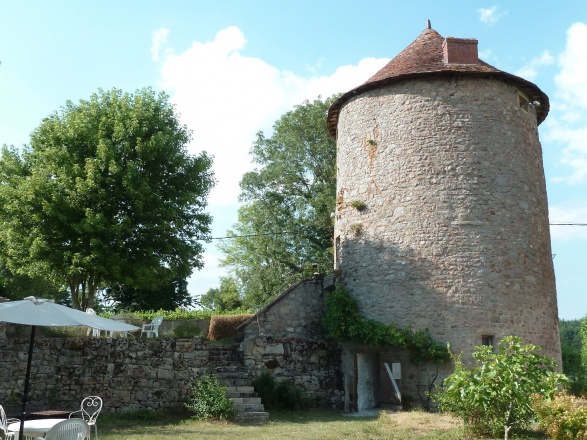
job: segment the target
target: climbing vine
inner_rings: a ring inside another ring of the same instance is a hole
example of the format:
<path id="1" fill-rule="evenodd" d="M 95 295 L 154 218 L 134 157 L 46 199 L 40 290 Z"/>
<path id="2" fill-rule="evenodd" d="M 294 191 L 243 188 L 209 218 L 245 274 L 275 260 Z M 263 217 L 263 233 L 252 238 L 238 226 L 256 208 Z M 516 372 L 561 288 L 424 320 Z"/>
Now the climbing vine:
<path id="1" fill-rule="evenodd" d="M 433 339 L 428 329 L 399 328 L 389 324 L 384 324 L 378 321 L 362 317 L 359 312 L 357 303 L 344 289 L 340 288 L 329 294 L 326 302 L 327 308 L 323 324 L 329 336 L 336 340 L 357 340 L 371 346 L 376 346 L 384 344 L 388 344 L 405 348 L 411 350 L 411 361 L 417 364 L 428 361 L 439 363 L 444 363 L 450 359 L 450 351 L 447 345 L 442 344 Z"/>

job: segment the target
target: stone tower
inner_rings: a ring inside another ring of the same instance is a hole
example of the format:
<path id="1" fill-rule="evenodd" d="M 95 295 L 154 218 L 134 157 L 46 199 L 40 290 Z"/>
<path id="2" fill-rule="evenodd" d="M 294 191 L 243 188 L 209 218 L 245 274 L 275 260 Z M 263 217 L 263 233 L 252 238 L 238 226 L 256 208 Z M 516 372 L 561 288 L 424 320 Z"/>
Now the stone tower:
<path id="1" fill-rule="evenodd" d="M 516 335 L 543 348 L 543 352 L 561 362 L 555 283 L 550 241 L 546 188 L 537 126 L 546 118 L 549 108 L 548 97 L 533 83 L 499 70 L 478 59 L 476 39 L 444 38 L 430 27 L 367 82 L 341 96 L 328 111 L 328 129 L 337 142 L 337 202 L 335 216 L 335 263 L 350 294 L 355 297 L 364 316 L 403 327 L 428 328 L 438 341 L 449 341 L 454 352 L 470 353 L 475 345 L 496 344 L 503 336 Z"/>

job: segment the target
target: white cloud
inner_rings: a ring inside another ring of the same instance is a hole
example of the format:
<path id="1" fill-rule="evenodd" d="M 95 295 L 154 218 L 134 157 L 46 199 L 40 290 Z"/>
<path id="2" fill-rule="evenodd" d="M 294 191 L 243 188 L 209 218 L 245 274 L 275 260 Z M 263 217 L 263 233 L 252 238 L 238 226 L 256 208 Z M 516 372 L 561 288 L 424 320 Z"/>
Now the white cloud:
<path id="1" fill-rule="evenodd" d="M 497 23 L 501 17 L 507 14 L 507 12 L 497 12 L 498 6 L 495 5 L 490 8 L 482 8 L 476 10 L 479 15 L 480 22 L 490 25 Z"/>
<path id="2" fill-rule="evenodd" d="M 161 60 L 161 80 L 163 88 L 170 94 L 184 124 L 193 130 L 193 140 L 189 148 L 192 154 L 205 150 L 214 157 L 213 169 L 218 183 L 211 193 L 209 200 L 209 210 L 214 218 L 213 235 L 222 235 L 236 220 L 237 198 L 240 191 L 239 182 L 243 174 L 253 168 L 249 154 L 256 132 L 261 130 L 270 135 L 272 125 L 281 115 L 306 99 L 312 100 L 320 96 L 326 98 L 335 93 L 345 92 L 367 80 L 390 60 L 369 58 L 361 60 L 357 65 L 342 66 L 330 75 L 318 76 L 310 72 L 304 76 L 288 71 L 282 71 L 261 59 L 245 56 L 241 53 L 248 41 L 238 27 L 233 26 L 219 31 L 213 41 L 195 42 L 185 51 L 177 53 L 168 48 Z M 218 285 L 217 277 L 225 272 L 218 265 L 218 254 L 213 243 L 207 246 L 204 270 L 194 273 L 190 280 L 190 293 L 198 295 L 206 292 L 214 278 L 214 287 Z M 153 41 L 152 53 L 158 54 L 167 34 L 162 32 Z"/>
<path id="3" fill-rule="evenodd" d="M 587 224 L 587 208 L 584 203 L 580 203 L 581 206 L 577 207 L 559 206 L 551 206 L 549 210 L 550 223 L 564 223 Z M 578 239 L 587 239 L 587 226 L 551 225 L 550 227 L 552 239 L 567 241 Z"/>
<path id="4" fill-rule="evenodd" d="M 239 192 L 238 184 L 243 173 L 252 169 L 249 152 L 257 131 L 262 130 L 268 132 L 277 118 L 286 111 L 306 99 L 314 99 L 320 95 L 326 97 L 338 92 L 345 91 L 363 82 L 378 70 L 388 60 L 364 59 L 356 66 L 345 66 L 338 69 L 332 75 L 306 78 L 287 71 L 282 71 L 260 59 L 243 56 L 241 52 L 246 43 L 245 37 L 237 27 L 229 27 L 218 32 L 214 40 L 207 42 L 194 42 L 191 47 L 182 53 L 167 55 L 162 64 L 161 75 L 164 88 L 169 91 L 184 123 L 193 130 L 194 138 L 190 148 L 195 152 L 205 150 L 214 156 L 214 168 L 218 182 L 210 197 L 210 204 L 224 205 L 235 203 Z"/>
<path id="5" fill-rule="evenodd" d="M 493 63 L 497 63 L 498 59 L 497 57 L 491 49 L 487 49 L 479 51 L 479 58 L 484 61 L 486 62 Z"/>
<path id="6" fill-rule="evenodd" d="M 555 81 L 558 87 L 558 91 L 566 102 L 586 108 L 587 108 L 587 53 L 586 49 L 587 43 L 587 25 L 584 23 L 575 23 L 567 30 L 567 40 L 565 50 L 559 57 L 560 73 L 556 76 Z"/>
<path id="7" fill-rule="evenodd" d="M 152 33 L 153 37 L 152 36 L 151 56 L 154 62 L 159 62 L 160 52 L 161 46 L 165 44 L 167 40 L 170 30 L 163 28 L 161 28 L 156 30 Z"/>
<path id="8" fill-rule="evenodd" d="M 571 168 L 571 174 L 567 176 L 558 176 L 552 179 L 556 182 L 565 182 L 571 184 L 578 184 L 587 181 L 587 74 L 587 53 L 585 49 L 587 45 L 587 25 L 583 23 L 575 23 L 568 29 L 565 49 L 558 59 L 560 70 L 555 78 L 556 90 L 551 109 L 551 114 L 547 121 L 545 139 L 558 143 L 563 146 L 560 162 Z"/>
<path id="9" fill-rule="evenodd" d="M 541 55 L 533 59 L 528 63 L 520 69 L 513 73 L 514 74 L 528 80 L 533 81 L 536 77 L 538 73 L 538 68 L 550 65 L 554 63 L 554 57 L 550 54 L 548 50 L 544 50 Z"/>

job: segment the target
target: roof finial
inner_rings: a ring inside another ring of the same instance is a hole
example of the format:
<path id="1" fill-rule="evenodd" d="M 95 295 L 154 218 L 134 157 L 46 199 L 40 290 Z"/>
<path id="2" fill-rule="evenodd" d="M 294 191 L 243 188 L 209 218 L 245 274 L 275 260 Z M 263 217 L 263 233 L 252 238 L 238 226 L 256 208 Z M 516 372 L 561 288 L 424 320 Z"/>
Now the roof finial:
<path id="1" fill-rule="evenodd" d="M 428 18 L 427 23 L 427 29 L 431 29 L 431 22 Z"/>

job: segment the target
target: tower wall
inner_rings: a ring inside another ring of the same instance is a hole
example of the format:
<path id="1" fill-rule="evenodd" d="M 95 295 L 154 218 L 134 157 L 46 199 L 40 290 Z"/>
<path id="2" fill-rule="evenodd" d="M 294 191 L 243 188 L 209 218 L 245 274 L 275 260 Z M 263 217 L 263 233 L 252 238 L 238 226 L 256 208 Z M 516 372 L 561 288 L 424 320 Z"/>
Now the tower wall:
<path id="1" fill-rule="evenodd" d="M 499 80 L 457 75 L 451 77 L 410 79 L 366 92 L 347 101 L 340 110 L 337 129 L 337 205 L 335 217 L 335 262 L 351 295 L 356 298 L 363 316 L 404 327 L 429 328 L 436 340 L 450 342 L 454 352 L 470 353 L 484 335 L 495 336 L 495 342 L 507 335 L 516 335 L 543 348 L 544 352 L 560 362 L 557 303 L 549 233 L 547 200 L 541 150 L 534 108 L 521 98 L 516 87 Z"/>

